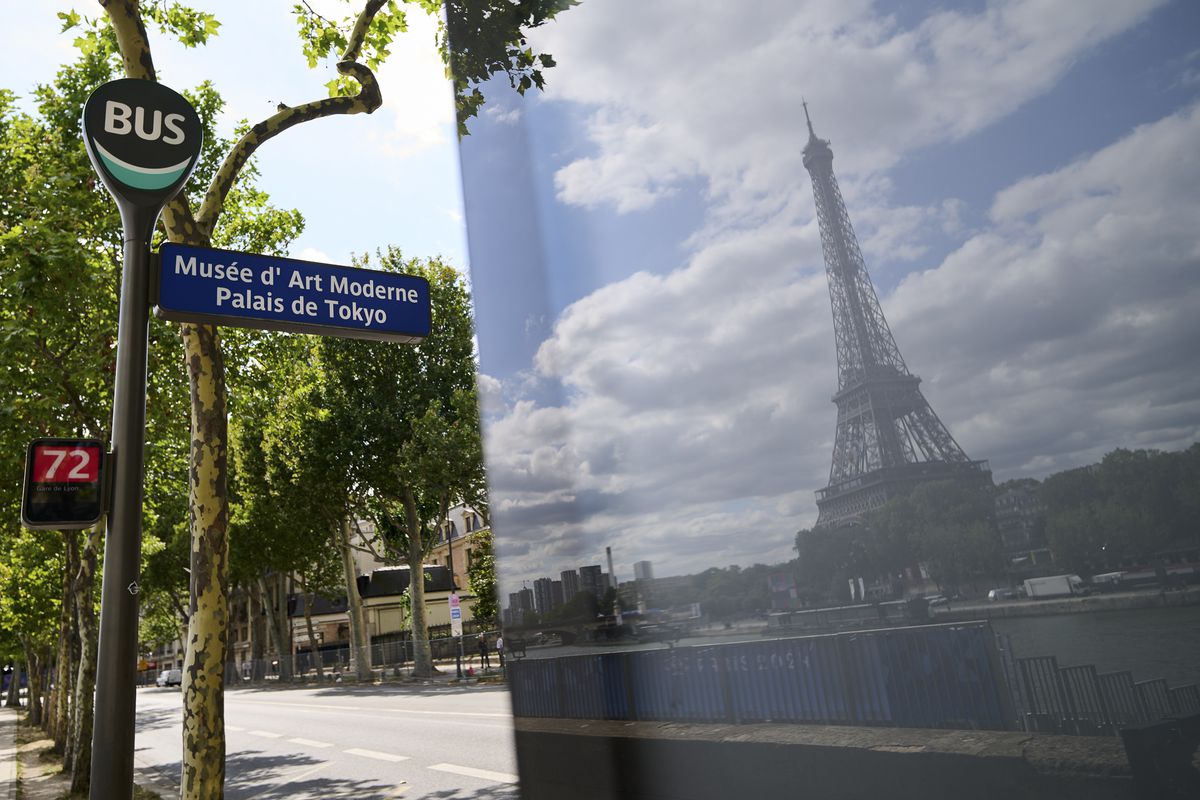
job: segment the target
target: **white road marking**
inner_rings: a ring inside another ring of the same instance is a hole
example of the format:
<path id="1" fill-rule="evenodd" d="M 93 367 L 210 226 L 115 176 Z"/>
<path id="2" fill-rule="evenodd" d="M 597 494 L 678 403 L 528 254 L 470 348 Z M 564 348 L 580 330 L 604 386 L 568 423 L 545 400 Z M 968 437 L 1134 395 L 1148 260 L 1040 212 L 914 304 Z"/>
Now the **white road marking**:
<path id="1" fill-rule="evenodd" d="M 291 743 L 298 744 L 304 746 L 319 748 L 325 748 L 333 746 L 332 743 L 325 742 L 302 738 L 292 738 L 288 740 Z"/>
<path id="2" fill-rule="evenodd" d="M 281 738 L 283 734 L 260 730 L 252 730 L 247 732 L 251 735 L 270 739 Z"/>
<path id="3" fill-rule="evenodd" d="M 238 700 L 239 704 L 252 704 L 282 707 L 309 708 L 324 711 L 348 711 L 378 713 L 378 707 L 366 707 L 270 701 Z M 387 708 L 388 713 L 400 713 L 430 715 L 441 717 L 452 716 L 501 718 L 512 719 L 512 713 L 478 712 L 462 712 L 408 709 L 402 708 Z"/>
<path id="4" fill-rule="evenodd" d="M 510 774 L 445 763 L 430 766 L 429 769 L 504 783 L 518 783 L 518 776 Z"/>
<path id="5" fill-rule="evenodd" d="M 225 724 L 225 730 L 230 731 L 240 732 L 245 731 L 245 728 L 233 725 Z"/>
<path id="6" fill-rule="evenodd" d="M 392 762 L 397 762 L 407 760 L 411 757 L 365 749 L 356 748 L 352 748 L 343 751 L 344 753 L 354 755 L 381 760 Z"/>

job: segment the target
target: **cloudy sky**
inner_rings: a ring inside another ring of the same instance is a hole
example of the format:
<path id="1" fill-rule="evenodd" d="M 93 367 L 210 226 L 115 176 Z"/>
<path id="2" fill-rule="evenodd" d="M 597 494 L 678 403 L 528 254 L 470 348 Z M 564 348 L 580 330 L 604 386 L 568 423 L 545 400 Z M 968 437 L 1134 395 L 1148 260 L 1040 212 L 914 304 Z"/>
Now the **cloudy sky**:
<path id="1" fill-rule="evenodd" d="M 386 106 L 372 115 L 330 119 L 293 129 L 261 149 L 262 186 L 309 221 L 292 255 L 335 263 L 386 244 L 468 265 L 463 213 L 470 224 L 470 264 L 476 297 L 494 508 L 505 586 L 602 560 L 612 545 L 618 577 L 630 578 L 634 560 L 650 559 L 658 576 L 788 559 L 795 531 L 816 520 L 814 491 L 827 484 L 836 414 L 833 332 L 810 183 L 801 161 L 804 97 L 819 135 L 833 143 L 835 170 L 892 332 L 928 399 L 970 456 L 989 460 L 999 480 L 1090 463 L 1115 447 L 1181 448 L 1199 438 L 1200 262 L 1200 6 L 1190 0 L 892 2 L 767 0 L 749 4 L 664 0 L 585 0 L 534 37 L 557 61 L 544 94 L 521 99 L 499 84 L 461 151 L 461 184 L 448 85 L 432 49 L 433 25 L 417 10 L 380 76 Z M 180 90 L 210 77 L 228 100 L 223 127 L 322 95 L 332 67 L 307 70 L 296 43 L 289 2 L 197 2 L 224 22 L 211 46 L 187 51 L 158 36 L 153 44 L 161 80 Z M 0 32 L 0 85 L 24 95 L 73 54 L 54 12 L 74 8 L 95 16 L 96 2 L 19 3 Z"/>
<path id="2" fill-rule="evenodd" d="M 933 407 L 971 457 L 989 460 L 998 481 L 1091 463 L 1115 447 L 1182 448 L 1200 434 L 1200 6 L 1186 0 L 1025 0 L 928 4 L 830 0 L 698 4 L 692 0 L 583 2 L 535 37 L 558 60 L 543 96 L 497 95 L 461 151 L 487 416 L 494 517 L 506 587 L 602 559 L 611 544 L 619 578 L 629 579 L 634 561 L 649 559 L 658 576 L 789 559 L 795 531 L 816 521 L 815 491 L 827 484 L 836 415 L 832 321 L 810 182 L 801 162 L 806 98 L 818 135 L 831 141 L 836 173 L 894 336 Z"/>

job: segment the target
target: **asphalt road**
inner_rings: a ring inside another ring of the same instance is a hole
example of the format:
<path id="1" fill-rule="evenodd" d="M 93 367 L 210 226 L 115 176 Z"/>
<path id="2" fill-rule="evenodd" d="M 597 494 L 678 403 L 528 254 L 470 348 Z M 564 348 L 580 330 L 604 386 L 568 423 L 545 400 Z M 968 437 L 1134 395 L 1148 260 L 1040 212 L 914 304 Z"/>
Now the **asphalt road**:
<path id="1" fill-rule="evenodd" d="M 509 696 L 505 687 L 481 685 L 415 687 L 409 686 L 339 687 L 280 690 L 236 690 L 225 693 L 227 748 L 226 800 L 285 799 L 292 800 L 346 798 L 365 800 L 433 798 L 440 800 L 516 800 L 518 793 Z M 178 689 L 139 689 L 135 761 L 137 768 L 163 787 L 178 787 L 181 757 L 181 694 Z"/>

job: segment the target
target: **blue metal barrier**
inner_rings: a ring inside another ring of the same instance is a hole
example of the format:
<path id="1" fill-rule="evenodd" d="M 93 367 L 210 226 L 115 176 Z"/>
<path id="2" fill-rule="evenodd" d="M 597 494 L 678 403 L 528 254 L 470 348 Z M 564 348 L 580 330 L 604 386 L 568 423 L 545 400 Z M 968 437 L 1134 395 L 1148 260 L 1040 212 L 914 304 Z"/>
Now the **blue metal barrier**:
<path id="1" fill-rule="evenodd" d="M 1150 714 L 1136 688 L 1131 671 L 1098 674 L 1097 678 L 1102 694 L 1109 709 L 1113 724 L 1116 728 L 1150 721 Z"/>
<path id="2" fill-rule="evenodd" d="M 807 637 L 800 639 L 783 639 L 723 646 L 729 691 L 727 717 L 739 722 L 776 721 L 819 723 L 843 723 L 851 721 L 843 666 L 833 637 Z"/>
<path id="3" fill-rule="evenodd" d="M 1169 692 L 1169 698 L 1173 714 L 1177 716 L 1191 716 L 1200 714 L 1200 689 L 1195 684 L 1171 688 Z"/>
<path id="4" fill-rule="evenodd" d="M 1165 679 L 1158 679 L 1136 682 L 1135 686 L 1150 714 L 1150 720 L 1157 720 L 1169 717 L 1172 712 L 1168 685 Z"/>
<path id="5" fill-rule="evenodd" d="M 1060 668 L 1064 688 L 1069 699 L 1070 706 L 1073 711 L 1070 723 L 1074 733 L 1081 735 L 1099 735 L 1105 733 L 1115 733 L 1112 717 L 1100 687 L 1097 672 L 1093 665 L 1080 665 Z"/>
<path id="6" fill-rule="evenodd" d="M 728 722 L 786 722 L 954 728 L 1007 729 L 1014 726 L 1015 714 L 988 623 L 967 623 L 891 629 L 651 651 L 645 650 L 510 662 L 508 668 L 515 716 Z"/>

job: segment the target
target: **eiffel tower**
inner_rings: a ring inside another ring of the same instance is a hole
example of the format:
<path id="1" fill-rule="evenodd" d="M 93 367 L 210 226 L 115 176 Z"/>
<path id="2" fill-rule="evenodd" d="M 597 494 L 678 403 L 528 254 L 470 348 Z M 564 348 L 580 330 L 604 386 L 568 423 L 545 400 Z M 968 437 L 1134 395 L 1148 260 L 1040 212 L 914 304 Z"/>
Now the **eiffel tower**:
<path id="1" fill-rule="evenodd" d="M 816 528 L 854 524 L 864 513 L 882 505 L 889 499 L 927 481 L 952 480 L 991 485 L 991 473 L 986 461 L 971 461 L 929 405 L 920 390 L 920 378 L 909 372 L 884 316 L 861 253 L 832 167 L 833 155 L 828 141 L 816 137 L 804 102 L 809 138 L 803 150 L 803 163 L 811 176 L 832 307 L 838 367 L 838 390 L 832 399 L 839 411 L 828 487 L 816 492 L 819 512 Z"/>

